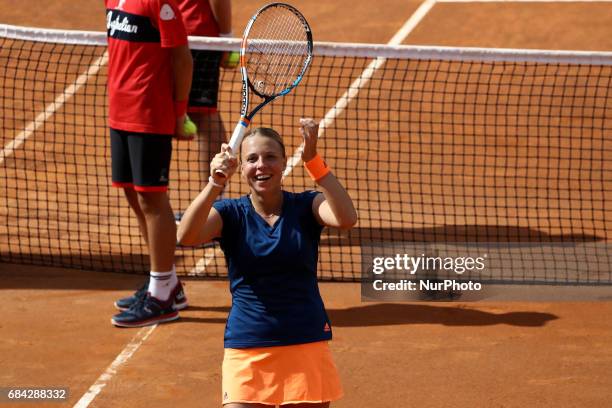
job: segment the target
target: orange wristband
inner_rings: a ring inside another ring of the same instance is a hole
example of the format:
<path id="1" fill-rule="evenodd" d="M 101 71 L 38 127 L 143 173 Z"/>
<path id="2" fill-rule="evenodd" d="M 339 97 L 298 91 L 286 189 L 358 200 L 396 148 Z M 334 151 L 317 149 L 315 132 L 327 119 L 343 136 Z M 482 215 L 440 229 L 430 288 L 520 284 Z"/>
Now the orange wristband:
<path id="1" fill-rule="evenodd" d="M 175 101 L 174 103 L 175 115 L 178 119 L 179 118 L 186 114 L 187 110 L 188 101 L 186 100 L 182 100 L 184 101 Z"/>
<path id="2" fill-rule="evenodd" d="M 327 165 L 323 159 L 317 154 L 316 156 L 309 161 L 304 163 L 305 168 L 312 179 L 317 182 L 327 175 L 331 170 Z"/>

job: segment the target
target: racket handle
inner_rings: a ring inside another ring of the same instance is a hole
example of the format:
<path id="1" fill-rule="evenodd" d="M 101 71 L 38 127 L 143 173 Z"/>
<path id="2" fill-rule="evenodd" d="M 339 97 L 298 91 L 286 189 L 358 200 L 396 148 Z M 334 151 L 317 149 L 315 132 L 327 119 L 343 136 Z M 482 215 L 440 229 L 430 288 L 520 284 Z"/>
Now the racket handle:
<path id="1" fill-rule="evenodd" d="M 241 120 L 237 125 L 234 131 L 228 144 L 234 154 L 237 152 L 241 142 L 247 130 L 248 126 L 248 121 Z M 228 177 L 225 173 L 221 171 L 216 171 L 215 174 L 220 177 Z"/>
<path id="2" fill-rule="evenodd" d="M 237 125 L 228 144 L 234 154 L 236 154 L 248 127 L 248 122 L 241 120 Z"/>

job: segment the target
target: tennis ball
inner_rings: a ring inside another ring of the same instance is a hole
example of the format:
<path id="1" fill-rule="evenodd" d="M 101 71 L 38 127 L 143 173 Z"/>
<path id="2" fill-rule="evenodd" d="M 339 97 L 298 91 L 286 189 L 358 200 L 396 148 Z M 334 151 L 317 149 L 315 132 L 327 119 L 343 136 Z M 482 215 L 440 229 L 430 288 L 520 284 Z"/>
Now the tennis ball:
<path id="1" fill-rule="evenodd" d="M 234 68 L 238 66 L 240 59 L 240 53 L 235 51 L 233 51 L 227 53 L 227 58 L 225 62 L 225 67 L 228 68 Z"/>
<path id="2" fill-rule="evenodd" d="M 187 116 L 185 120 L 183 129 L 185 134 L 189 136 L 194 135 L 197 133 L 197 127 L 193 121 Z"/>

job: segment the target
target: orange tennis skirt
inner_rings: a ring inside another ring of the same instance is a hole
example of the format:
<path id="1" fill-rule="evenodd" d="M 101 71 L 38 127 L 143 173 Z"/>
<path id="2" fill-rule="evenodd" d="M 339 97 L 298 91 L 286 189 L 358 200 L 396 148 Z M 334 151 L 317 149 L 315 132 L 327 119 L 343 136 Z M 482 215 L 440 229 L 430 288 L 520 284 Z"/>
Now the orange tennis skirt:
<path id="1" fill-rule="evenodd" d="M 329 402 L 340 399 L 343 395 L 340 379 L 327 341 L 286 346 L 239 349 L 225 348 L 222 370 L 222 404 L 235 403 L 256 403 L 273 405 L 284 404 Z"/>

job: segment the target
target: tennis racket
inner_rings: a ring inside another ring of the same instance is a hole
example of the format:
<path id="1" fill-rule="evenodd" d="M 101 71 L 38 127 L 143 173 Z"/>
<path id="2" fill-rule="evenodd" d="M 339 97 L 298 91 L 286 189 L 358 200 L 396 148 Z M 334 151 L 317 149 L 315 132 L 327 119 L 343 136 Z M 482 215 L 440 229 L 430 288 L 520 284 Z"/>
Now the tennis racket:
<path id="1" fill-rule="evenodd" d="M 240 52 L 240 68 L 242 79 L 242 99 L 241 116 L 229 142 L 232 152 L 236 153 L 254 115 L 266 105 L 279 97 L 287 94 L 300 83 L 311 62 L 313 47 L 312 35 L 309 24 L 300 12 L 292 6 L 282 3 L 271 3 L 261 8 L 251 17 L 244 31 Z M 258 97 L 259 104 L 249 111 L 249 102 L 252 95 Z M 225 176 L 222 172 L 218 171 L 216 175 Z"/>

